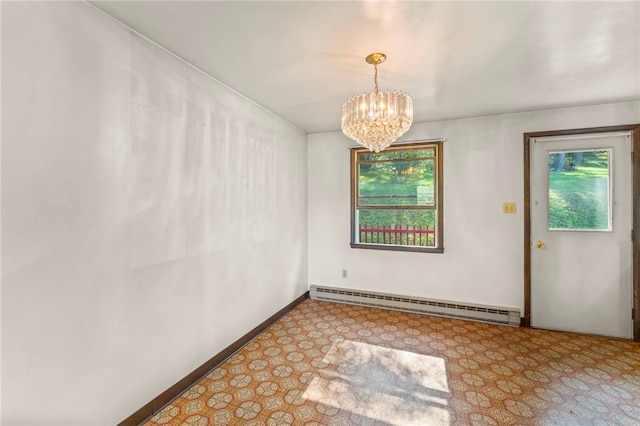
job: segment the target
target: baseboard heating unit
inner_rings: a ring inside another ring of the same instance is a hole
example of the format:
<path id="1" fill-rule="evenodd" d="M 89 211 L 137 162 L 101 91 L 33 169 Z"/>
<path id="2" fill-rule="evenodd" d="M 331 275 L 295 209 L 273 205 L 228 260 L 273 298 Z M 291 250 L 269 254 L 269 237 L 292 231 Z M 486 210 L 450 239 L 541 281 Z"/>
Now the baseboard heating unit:
<path id="1" fill-rule="evenodd" d="M 363 306 L 375 307 L 401 311 L 490 323 L 503 325 L 520 326 L 520 310 L 515 308 L 509 308 L 481 305 L 474 305 L 455 302 L 403 296 L 357 290 L 353 290 L 331 287 L 311 285 L 310 290 L 310 299 L 321 300 Z"/>

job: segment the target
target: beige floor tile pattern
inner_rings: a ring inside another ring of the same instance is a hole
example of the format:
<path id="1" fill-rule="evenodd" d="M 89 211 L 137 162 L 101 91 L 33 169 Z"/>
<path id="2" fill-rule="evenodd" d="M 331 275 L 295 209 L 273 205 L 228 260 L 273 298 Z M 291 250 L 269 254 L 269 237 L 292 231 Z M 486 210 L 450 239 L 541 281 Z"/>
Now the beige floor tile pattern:
<path id="1" fill-rule="evenodd" d="M 534 329 L 516 328 L 310 300 L 306 300 L 144 424 L 148 426 L 169 425 L 563 425 L 640 425 L 640 344 L 624 340 Z"/>

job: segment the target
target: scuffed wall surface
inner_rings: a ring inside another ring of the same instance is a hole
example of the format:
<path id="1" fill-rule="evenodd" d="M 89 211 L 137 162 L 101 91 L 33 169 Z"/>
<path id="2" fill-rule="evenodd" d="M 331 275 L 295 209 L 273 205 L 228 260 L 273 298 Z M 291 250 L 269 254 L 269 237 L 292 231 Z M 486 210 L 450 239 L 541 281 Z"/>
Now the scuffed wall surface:
<path id="1" fill-rule="evenodd" d="M 2 2 L 2 424 L 95 425 L 116 424 L 305 291 L 307 287 L 307 147 L 304 133 L 125 29 L 85 3 Z"/>
<path id="2" fill-rule="evenodd" d="M 309 284 L 332 286 L 445 300 L 520 308 L 524 315 L 524 292 L 523 133 L 538 131 L 640 123 L 640 102 L 623 103 L 414 124 L 402 140 L 413 141 L 446 137 L 444 145 L 444 254 L 404 252 L 350 248 L 350 178 L 349 147 L 354 143 L 339 132 L 309 135 Z M 502 202 L 517 202 L 517 214 L 502 214 Z M 348 278 L 341 278 L 342 269 L 348 269 Z"/>

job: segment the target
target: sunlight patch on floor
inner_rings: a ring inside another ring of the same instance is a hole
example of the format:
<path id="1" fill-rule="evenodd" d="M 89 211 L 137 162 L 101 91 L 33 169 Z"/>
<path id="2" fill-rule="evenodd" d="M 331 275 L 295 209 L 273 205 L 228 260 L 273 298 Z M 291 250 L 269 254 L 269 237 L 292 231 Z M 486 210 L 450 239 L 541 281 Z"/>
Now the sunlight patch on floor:
<path id="1" fill-rule="evenodd" d="M 364 417 L 391 425 L 449 425 L 450 421 L 447 403 L 449 393 L 444 359 L 440 358 L 348 340 L 333 344 L 323 360 L 323 365 L 318 376 L 312 380 L 305 392 L 304 397 L 309 400 L 332 406 L 351 413 L 356 416 Z"/>

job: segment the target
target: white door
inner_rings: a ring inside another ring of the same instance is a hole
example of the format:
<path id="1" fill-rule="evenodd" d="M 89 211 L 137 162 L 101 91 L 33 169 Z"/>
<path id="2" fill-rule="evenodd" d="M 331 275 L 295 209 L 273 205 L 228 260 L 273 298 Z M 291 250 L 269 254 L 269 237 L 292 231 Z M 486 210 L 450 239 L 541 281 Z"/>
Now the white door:
<path id="1" fill-rule="evenodd" d="M 627 133 L 602 133 L 602 134 L 541 138 L 531 140 L 531 173 L 530 177 L 531 211 L 531 325 L 535 327 L 626 338 L 632 338 L 632 195 L 631 135 Z"/>

